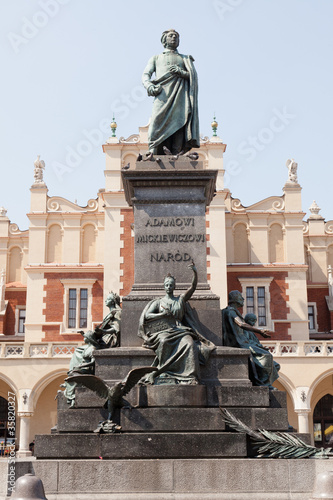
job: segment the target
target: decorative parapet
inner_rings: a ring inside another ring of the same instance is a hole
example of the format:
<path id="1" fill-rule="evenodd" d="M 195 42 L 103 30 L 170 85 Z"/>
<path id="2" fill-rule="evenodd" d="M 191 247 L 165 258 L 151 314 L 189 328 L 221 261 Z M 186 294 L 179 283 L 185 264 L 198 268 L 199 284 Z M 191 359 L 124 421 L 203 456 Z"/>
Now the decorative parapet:
<path id="1" fill-rule="evenodd" d="M 276 341 L 265 341 L 261 343 L 275 356 L 278 357 L 320 357 L 333 356 L 333 341 L 288 341 L 284 342 Z"/>
<path id="2" fill-rule="evenodd" d="M 78 212 L 82 213 L 87 212 L 94 212 L 98 211 L 98 199 L 92 199 L 88 200 L 87 206 L 82 207 L 64 198 L 60 197 L 49 197 L 47 203 L 47 208 L 48 212 Z"/>
<path id="3" fill-rule="evenodd" d="M 231 212 L 239 213 L 254 212 L 282 212 L 285 207 L 284 198 L 282 197 L 273 196 L 263 200 L 252 205 L 247 207 L 243 206 L 240 200 L 235 198 L 231 198 Z"/>
<path id="4" fill-rule="evenodd" d="M 0 344 L 0 358 L 70 358 L 74 352 L 76 347 L 83 344 L 82 342 L 60 343 L 21 343 L 17 342 L 13 343 L 6 342 Z"/>

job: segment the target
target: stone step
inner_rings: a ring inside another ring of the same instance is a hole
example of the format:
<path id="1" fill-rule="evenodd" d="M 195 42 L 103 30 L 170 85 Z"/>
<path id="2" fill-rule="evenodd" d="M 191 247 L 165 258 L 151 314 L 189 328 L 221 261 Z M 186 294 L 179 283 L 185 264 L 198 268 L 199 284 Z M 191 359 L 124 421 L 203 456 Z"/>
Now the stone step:
<path id="1" fill-rule="evenodd" d="M 87 458 L 120 459 L 142 459 L 149 458 L 153 459 L 180 458 L 206 458 L 247 457 L 247 442 L 246 435 L 228 432 L 211 432 L 185 433 L 125 433 L 100 435 L 96 434 L 69 434 L 47 435 L 37 435 L 35 442 L 35 456 L 39 459 L 57 459 L 78 458 L 83 459 Z"/>
<path id="2" fill-rule="evenodd" d="M 200 432 L 204 431 L 219 432 L 226 430 L 219 408 L 158 408 L 145 408 L 121 409 L 119 416 L 113 419 L 122 426 L 122 432 Z M 232 408 L 230 410 L 234 416 L 253 429 L 259 429 L 287 431 L 288 427 L 287 409 L 283 408 Z M 97 428 L 99 422 L 107 418 L 107 411 L 99 408 L 59 410 L 58 415 L 57 433 L 72 433 L 91 432 Z"/>
<path id="3" fill-rule="evenodd" d="M 136 386 L 126 397 L 132 406 L 138 406 L 142 407 L 151 406 L 205 406 L 212 407 L 216 406 L 231 407 L 267 407 L 286 408 L 286 393 L 281 391 L 269 391 L 268 387 L 238 386 L 232 387 L 210 386 L 181 386 L 154 386 L 140 387 Z M 88 389 L 79 386 L 76 390 L 76 407 L 80 408 L 95 407 L 101 407 L 105 402 L 94 393 Z M 67 409 L 68 407 L 64 398 L 60 395 L 58 399 L 58 409 Z M 108 381 L 108 385 L 112 386 L 116 381 Z"/>

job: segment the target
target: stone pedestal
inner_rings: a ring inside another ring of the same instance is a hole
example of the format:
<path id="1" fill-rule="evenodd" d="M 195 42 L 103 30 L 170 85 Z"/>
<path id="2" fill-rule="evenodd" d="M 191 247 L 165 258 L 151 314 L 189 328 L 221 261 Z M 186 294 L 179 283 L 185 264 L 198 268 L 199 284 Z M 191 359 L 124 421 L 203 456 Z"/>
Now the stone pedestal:
<path id="1" fill-rule="evenodd" d="M 122 175 L 126 201 L 134 209 L 135 267 L 135 280 L 130 294 L 123 299 L 121 346 L 141 346 L 141 339 L 137 338 L 135 325 L 138 325 L 141 312 L 148 301 L 164 294 L 163 285 L 164 277 L 170 272 L 176 279 L 176 294 L 181 294 L 189 287 L 192 280 L 192 273 L 188 266 L 193 260 L 198 270 L 198 285 L 191 304 L 195 308 L 203 327 L 203 334 L 217 345 L 222 345 L 222 329 L 219 297 L 213 294 L 207 281 L 207 253 L 205 212 L 213 197 L 216 183 L 217 171 L 204 169 L 202 161 L 193 161 L 184 157 L 174 161 L 171 157 L 163 156 L 160 161 L 137 162 L 135 170 L 122 171 Z"/>

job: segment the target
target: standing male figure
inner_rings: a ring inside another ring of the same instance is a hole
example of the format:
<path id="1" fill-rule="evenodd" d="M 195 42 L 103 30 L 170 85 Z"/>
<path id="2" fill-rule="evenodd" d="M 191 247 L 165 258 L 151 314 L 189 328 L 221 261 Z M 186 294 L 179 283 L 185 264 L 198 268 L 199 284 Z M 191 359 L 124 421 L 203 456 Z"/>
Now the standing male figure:
<path id="1" fill-rule="evenodd" d="M 162 33 L 161 41 L 165 49 L 163 53 L 152 57 L 145 68 L 142 78 L 143 85 L 147 90 L 148 96 L 155 96 L 148 134 L 149 152 L 153 154 L 164 154 L 163 145 L 173 154 L 185 153 L 194 147 L 200 147 L 198 111 L 198 83 L 197 74 L 193 64 L 194 59 L 190 56 L 179 54 L 177 48 L 179 44 L 179 33 L 172 29 Z M 155 72 L 155 79 L 151 78 Z"/>

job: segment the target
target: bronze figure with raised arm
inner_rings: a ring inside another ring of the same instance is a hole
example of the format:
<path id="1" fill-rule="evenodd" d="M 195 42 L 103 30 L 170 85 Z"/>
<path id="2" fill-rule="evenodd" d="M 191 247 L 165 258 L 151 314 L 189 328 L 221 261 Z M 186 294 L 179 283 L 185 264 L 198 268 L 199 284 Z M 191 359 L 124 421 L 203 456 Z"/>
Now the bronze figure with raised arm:
<path id="1" fill-rule="evenodd" d="M 189 267 L 193 273 L 192 284 L 187 291 L 179 296 L 174 296 L 175 284 L 175 278 L 170 275 L 165 277 L 164 282 L 165 296 L 150 302 L 145 308 L 140 318 L 139 335 L 144 341 L 143 346 L 154 350 L 156 357 L 153 364 L 158 370 L 146 376 L 145 383 L 158 385 L 165 384 L 198 384 L 200 380 L 200 364 L 205 364 L 211 351 L 215 349 L 215 345 L 204 337 L 200 332 L 200 325 L 191 307 L 188 302 L 192 296 L 197 286 L 197 271 L 193 262 Z"/>

